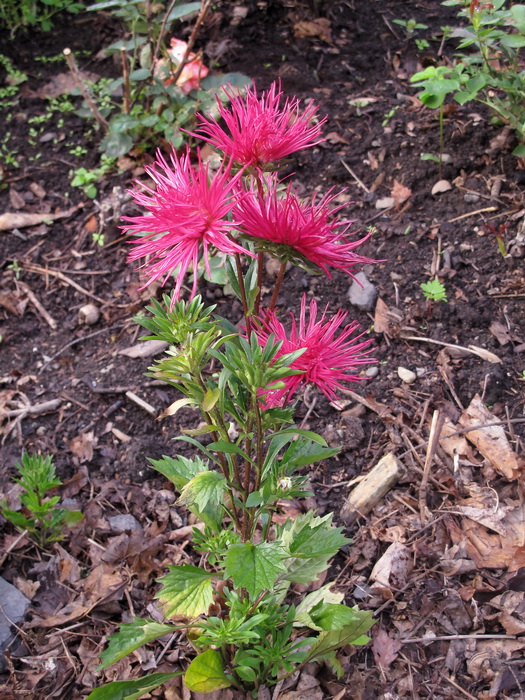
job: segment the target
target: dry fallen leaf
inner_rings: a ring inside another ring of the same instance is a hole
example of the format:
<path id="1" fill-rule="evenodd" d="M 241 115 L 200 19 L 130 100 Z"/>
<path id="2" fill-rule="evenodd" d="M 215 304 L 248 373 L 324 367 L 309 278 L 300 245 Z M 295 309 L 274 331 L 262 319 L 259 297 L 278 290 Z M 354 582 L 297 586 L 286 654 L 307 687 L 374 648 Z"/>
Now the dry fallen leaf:
<path id="1" fill-rule="evenodd" d="M 390 327 L 389 308 L 385 302 L 379 297 L 378 298 L 376 304 L 374 316 L 374 332 L 388 334 Z"/>
<path id="2" fill-rule="evenodd" d="M 93 431 L 81 433 L 70 441 L 69 447 L 73 455 L 78 459 L 80 463 L 89 462 L 92 460 L 94 452 L 94 446 L 96 445 L 97 441 Z"/>
<path id="3" fill-rule="evenodd" d="M 118 354 L 135 359 L 138 358 L 143 358 L 159 354 L 169 347 L 167 342 L 159 340 L 147 340 L 149 341 L 140 342 L 134 345 L 119 351 Z"/>
<path id="4" fill-rule="evenodd" d="M 396 209 L 398 209 L 402 204 L 408 200 L 412 193 L 412 190 L 402 184 L 396 179 L 394 179 L 394 184 L 391 190 L 391 197 L 393 198 Z"/>
<path id="5" fill-rule="evenodd" d="M 77 211 L 83 204 L 72 207 L 65 211 L 58 211 L 54 213 L 28 213 L 6 212 L 0 215 L 0 231 L 7 231 L 17 228 L 21 228 L 33 226 L 63 218 L 67 218 Z"/>
<path id="6" fill-rule="evenodd" d="M 402 643 L 398 640 L 393 638 L 384 630 L 379 630 L 373 637 L 372 649 L 375 661 L 377 665 L 384 669 L 388 668 L 396 659 L 398 653 L 402 646 Z"/>
<path id="7" fill-rule="evenodd" d="M 395 589 L 401 589 L 405 584 L 408 576 L 412 569 L 413 564 L 410 549 L 399 542 L 393 542 L 374 566 L 369 579 L 373 581 L 372 588 L 382 590 L 386 593 L 391 595 L 390 585 Z"/>
<path id="8" fill-rule="evenodd" d="M 316 18 L 315 20 L 309 21 L 301 21 L 293 25 L 294 38 L 299 38 L 318 37 L 327 43 L 332 43 L 331 33 L 330 28 L 331 28 L 330 21 L 326 18 Z"/>
<path id="9" fill-rule="evenodd" d="M 64 94 L 69 94 L 77 87 L 77 83 L 72 73 L 68 72 L 57 74 L 51 80 L 36 91 L 37 96 L 42 99 L 51 98 L 56 98 Z M 83 81 L 96 83 L 100 77 L 97 74 L 86 71 L 81 71 L 80 75 Z"/>
<path id="10" fill-rule="evenodd" d="M 466 438 L 475 445 L 484 457 L 494 466 L 495 470 L 509 480 L 517 479 L 523 467 L 518 463 L 518 459 L 512 449 L 508 441 L 503 428 L 503 424 L 471 430 L 466 433 Z M 460 417 L 459 424 L 464 428 L 473 428 L 493 423 L 500 423 L 499 419 L 488 410 L 477 393 L 467 408 Z"/>

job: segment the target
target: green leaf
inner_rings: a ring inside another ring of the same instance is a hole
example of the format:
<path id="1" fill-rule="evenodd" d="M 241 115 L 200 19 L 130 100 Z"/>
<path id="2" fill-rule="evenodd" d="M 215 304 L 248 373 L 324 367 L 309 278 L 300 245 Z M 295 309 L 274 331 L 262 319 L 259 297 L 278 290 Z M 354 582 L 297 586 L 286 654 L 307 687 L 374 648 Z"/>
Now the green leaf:
<path id="1" fill-rule="evenodd" d="M 180 492 L 188 482 L 200 473 L 209 471 L 208 463 L 199 458 L 189 459 L 182 456 L 175 458 L 164 456 L 159 460 L 148 459 L 153 468 L 162 474 L 175 485 Z"/>
<path id="2" fill-rule="evenodd" d="M 169 573 L 158 581 L 162 584 L 162 589 L 154 596 L 163 602 L 165 606 L 165 613 L 167 617 L 178 616 L 193 618 L 208 611 L 209 607 L 213 600 L 213 592 L 211 581 L 213 574 L 193 565 L 185 565 L 181 566 L 168 566 Z"/>
<path id="3" fill-rule="evenodd" d="M 316 643 L 311 646 L 303 663 L 306 663 L 317 658 L 320 658 L 348 644 L 354 644 L 358 645 L 367 643 L 368 637 L 364 636 L 369 629 L 375 624 L 371 611 L 361 611 L 354 608 L 354 620 L 349 624 L 338 630 L 329 631 L 321 633 Z"/>
<path id="4" fill-rule="evenodd" d="M 510 48 L 522 48 L 525 44 L 525 36 L 518 34 L 510 34 L 501 38 L 500 43 L 504 46 Z"/>
<path id="5" fill-rule="evenodd" d="M 184 681 L 187 688 L 191 691 L 202 693 L 208 693 L 212 691 L 229 687 L 231 683 L 224 673 L 222 658 L 220 652 L 215 650 L 209 649 L 196 657 L 189 666 L 184 677 Z"/>
<path id="6" fill-rule="evenodd" d="M 250 543 L 234 544 L 228 550 L 225 561 L 226 567 L 226 576 L 231 577 L 236 587 L 245 589 L 253 599 L 264 589 L 271 590 L 279 573 L 286 571 L 286 567 L 281 563 L 287 554 L 277 542 L 263 542 L 256 545 Z"/>
<path id="7" fill-rule="evenodd" d="M 201 88 L 205 90 L 212 90 L 224 85 L 228 85 L 235 88 L 241 88 L 250 85 L 252 81 L 249 77 L 241 73 L 236 72 L 232 72 L 221 75 L 211 75 L 207 76 L 201 80 Z"/>
<path id="8" fill-rule="evenodd" d="M 329 589 L 334 585 L 332 582 L 307 595 L 296 608 L 296 614 L 294 620 L 294 626 L 302 625 L 311 626 L 304 621 L 311 620 L 309 612 L 320 603 L 335 604 L 341 603 L 344 597 L 343 593 L 333 592 Z"/>
<path id="9" fill-rule="evenodd" d="M 146 80 L 151 77 L 152 73 L 148 68 L 140 68 L 135 70 L 130 73 L 129 78 L 132 81 L 141 81 Z"/>
<path id="10" fill-rule="evenodd" d="M 62 521 L 65 526 L 71 527 L 78 522 L 82 520 L 84 516 L 81 511 L 75 510 L 77 511 L 71 511 L 67 509 L 62 509 Z"/>
<path id="11" fill-rule="evenodd" d="M 220 390 L 217 388 L 213 389 L 208 389 L 205 395 L 203 400 L 202 407 L 203 411 L 208 412 L 213 409 L 215 405 L 220 397 Z"/>
<path id="12" fill-rule="evenodd" d="M 133 145 L 133 139 L 128 133 L 110 133 L 105 137 L 101 143 L 100 149 L 106 153 L 110 157 L 117 158 L 128 153 Z"/>
<path id="13" fill-rule="evenodd" d="M 172 10 L 168 17 L 168 22 L 172 22 L 185 17 L 192 13 L 199 11 L 201 4 L 200 2 L 190 2 L 176 7 Z"/>
<path id="14" fill-rule="evenodd" d="M 248 457 L 244 451 L 238 446 L 232 443 L 228 442 L 224 440 L 219 440 L 219 441 L 208 444 L 208 449 L 229 454 L 237 454 L 241 456 L 246 459 L 248 459 Z"/>
<path id="15" fill-rule="evenodd" d="M 222 503 L 224 491 L 227 485 L 226 480 L 223 475 L 213 471 L 205 471 L 198 474 L 194 477 L 183 487 L 179 502 L 186 505 L 190 508 L 194 506 L 200 511 L 205 510 L 208 505 L 216 506 Z"/>
<path id="16" fill-rule="evenodd" d="M 175 673 L 157 673 L 135 680 L 119 681 L 113 682 L 92 691 L 86 700 L 137 700 L 147 693 L 161 685 L 172 678 L 180 675 L 184 672 L 177 672 Z"/>
<path id="17" fill-rule="evenodd" d="M 520 144 L 512 151 L 512 155 L 522 158 L 525 157 L 525 146 L 524 144 Z"/>
<path id="18" fill-rule="evenodd" d="M 287 563 L 287 572 L 285 578 L 292 582 L 305 584 L 315 580 L 319 573 L 327 569 L 330 558 L 336 554 L 339 548 L 350 541 L 341 534 L 341 528 L 335 528 L 332 524 L 332 513 L 322 517 L 316 517 L 313 510 L 292 520 L 288 520 L 278 531 L 278 539 L 285 549 L 293 559 Z"/>
<path id="19" fill-rule="evenodd" d="M 110 637 L 107 649 L 100 654 L 101 662 L 97 670 L 101 670 L 117 662 L 139 647 L 164 635 L 177 629 L 175 626 L 168 624 L 160 624 L 156 622 L 139 618 L 137 618 L 131 623 L 122 624 L 119 631 Z"/>
<path id="20" fill-rule="evenodd" d="M 510 12 L 515 23 L 517 27 L 522 34 L 525 34 L 525 5 L 517 4 L 510 7 Z"/>
<path id="21" fill-rule="evenodd" d="M 4 517 L 16 527 L 22 530 L 26 529 L 30 530 L 34 529 L 35 523 L 30 520 L 17 511 L 2 508 L 2 513 Z"/>

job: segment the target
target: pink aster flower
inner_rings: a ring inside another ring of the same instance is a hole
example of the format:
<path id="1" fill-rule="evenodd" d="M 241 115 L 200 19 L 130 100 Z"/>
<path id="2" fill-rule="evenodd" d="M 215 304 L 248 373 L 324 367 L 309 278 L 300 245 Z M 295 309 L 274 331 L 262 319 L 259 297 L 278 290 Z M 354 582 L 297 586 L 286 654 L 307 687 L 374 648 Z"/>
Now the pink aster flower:
<path id="1" fill-rule="evenodd" d="M 336 338 L 336 334 L 341 327 L 348 313 L 339 310 L 331 319 L 326 319 L 326 309 L 317 321 L 317 302 L 312 299 L 310 303 L 308 322 L 306 318 L 306 295 L 302 299 L 298 326 L 293 313 L 290 332 L 286 333 L 284 326 L 273 311 L 266 312 L 265 316 L 256 320 L 254 331 L 260 345 L 264 347 L 270 334 L 274 334 L 276 341 L 282 341 L 282 345 L 276 357 L 304 348 L 307 348 L 302 355 L 291 363 L 290 367 L 305 373 L 284 378 L 285 387 L 265 393 L 263 399 L 266 407 L 284 406 L 302 385 L 309 383 L 316 385 L 330 400 L 337 399 L 335 389 L 342 388 L 341 381 L 358 382 L 362 380 L 355 372 L 359 366 L 377 361 L 367 356 L 371 351 L 372 340 L 357 342 L 365 334 L 353 335 L 360 326 L 356 321 L 346 325 Z"/>
<path id="2" fill-rule="evenodd" d="M 232 206 L 233 191 L 239 176 L 231 178 L 230 168 L 222 168 L 211 178 L 207 167 L 199 160 L 197 166 L 191 166 L 189 150 L 179 159 L 174 151 L 170 155 L 171 166 L 158 151 L 156 163 L 144 169 L 157 186 L 155 190 L 137 181 L 138 189 L 129 191 L 137 204 L 150 212 L 149 216 L 122 217 L 131 224 L 123 228 L 133 235 L 143 234 L 146 230 L 147 235 L 132 241 L 135 246 L 128 258 L 133 261 L 148 256 L 148 260 L 143 264 L 149 279 L 145 286 L 158 278 L 165 284 L 170 275 L 176 271 L 176 279 L 173 303 L 178 297 L 185 276 L 191 264 L 194 274 L 192 297 L 196 294 L 198 262 L 202 251 L 207 272 L 210 273 L 208 254 L 211 246 L 218 250 L 231 255 L 238 253 L 251 254 L 234 241 L 230 235 L 237 223 L 228 220 L 227 216 Z"/>
<path id="3" fill-rule="evenodd" d="M 300 100 L 287 98 L 281 108 L 280 104 L 282 93 L 279 82 L 274 82 L 267 91 L 258 96 L 255 84 L 244 96 L 224 90 L 230 100 L 230 105 L 223 105 L 217 96 L 219 117 L 224 120 L 227 130 L 223 129 L 215 118 L 210 116 L 197 115 L 200 122 L 195 135 L 208 142 L 238 163 L 249 166 L 261 167 L 274 162 L 294 152 L 321 143 L 321 125 L 326 121 L 326 117 L 317 124 L 311 124 L 319 108 L 312 101 L 301 114 L 299 110 Z"/>
<path id="4" fill-rule="evenodd" d="M 353 277 L 353 268 L 359 264 L 371 264 L 377 261 L 358 255 L 353 251 L 369 238 L 371 233 L 357 240 L 349 241 L 346 233 L 353 222 L 330 217 L 342 207 L 329 208 L 329 204 L 338 196 L 328 193 L 316 202 L 316 194 L 308 201 L 301 200 L 294 192 L 290 183 L 283 197 L 279 196 L 277 190 L 277 179 L 273 177 L 267 194 L 263 197 L 259 196 L 255 185 L 239 200 L 234 209 L 234 214 L 241 231 L 254 240 L 256 247 L 269 252 L 275 257 L 308 267 L 311 263 L 331 277 L 329 267 L 337 268 Z"/>

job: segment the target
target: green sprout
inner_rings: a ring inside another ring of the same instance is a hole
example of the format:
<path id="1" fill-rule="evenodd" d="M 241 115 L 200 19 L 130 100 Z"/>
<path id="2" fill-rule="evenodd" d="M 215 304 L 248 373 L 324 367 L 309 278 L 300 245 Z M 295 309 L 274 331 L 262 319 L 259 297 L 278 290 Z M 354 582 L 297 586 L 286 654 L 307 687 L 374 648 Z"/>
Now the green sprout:
<path id="1" fill-rule="evenodd" d="M 423 283 L 420 286 L 423 293 L 426 299 L 430 302 L 446 302 L 448 301 L 445 287 L 442 282 L 436 279 L 429 282 Z"/>

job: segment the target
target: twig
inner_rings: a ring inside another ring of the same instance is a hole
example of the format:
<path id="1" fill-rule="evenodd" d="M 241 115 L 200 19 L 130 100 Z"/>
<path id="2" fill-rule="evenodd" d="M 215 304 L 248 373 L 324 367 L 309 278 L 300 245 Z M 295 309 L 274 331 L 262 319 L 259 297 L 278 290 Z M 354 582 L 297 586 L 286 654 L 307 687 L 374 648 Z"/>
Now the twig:
<path id="1" fill-rule="evenodd" d="M 469 693 L 460 686 L 454 681 L 444 673 L 440 672 L 440 676 L 454 687 L 463 694 L 463 695 L 471 700 L 477 700 L 477 698 Z"/>
<path id="2" fill-rule="evenodd" d="M 421 523 L 424 524 L 428 521 L 428 510 L 426 502 L 427 496 L 427 489 L 430 472 L 430 468 L 438 443 L 444 421 L 444 417 L 440 415 L 439 411 L 435 410 L 432 417 L 431 425 L 426 456 L 423 468 L 423 473 L 419 489 L 419 508 Z"/>
<path id="3" fill-rule="evenodd" d="M 87 103 L 89 108 L 95 119 L 103 128 L 106 133 L 109 127 L 108 123 L 98 109 L 86 85 L 83 80 L 73 55 L 69 48 L 65 48 L 63 52 L 71 72 L 79 89 Z"/>
<path id="4" fill-rule="evenodd" d="M 401 335 L 402 340 L 410 340 L 431 343 L 473 354 L 494 364 L 497 363 L 504 364 L 498 356 L 491 352 L 483 350 L 472 345 L 468 347 L 436 340 L 430 338 L 419 336 L 409 336 Z M 490 355 L 494 359 L 488 359 Z"/>
<path id="5" fill-rule="evenodd" d="M 131 391 L 126 391 L 125 396 L 148 413 L 154 417 L 157 416 L 157 410 L 153 406 Z"/>
<path id="6" fill-rule="evenodd" d="M 491 639 L 500 639 L 519 640 L 520 638 L 514 635 L 498 634 L 457 634 L 455 635 L 446 635 L 430 637 L 424 637 L 404 639 L 398 640 L 403 644 L 416 643 L 440 641 L 450 641 L 460 639 L 478 639 L 482 640 Z"/>
<path id="7" fill-rule="evenodd" d="M 23 530 L 9 545 L 6 550 L 2 554 L 0 558 L 0 568 L 1 568 L 5 560 L 9 554 L 24 537 L 28 534 L 28 530 Z"/>
<path id="8" fill-rule="evenodd" d="M 366 193 L 370 194 L 370 190 L 369 189 L 360 179 L 343 159 L 340 159 L 340 161 L 345 168 L 350 174 L 354 179 L 358 186 L 362 188 Z"/>
<path id="9" fill-rule="evenodd" d="M 203 0 L 203 3 L 189 39 L 184 55 L 179 65 L 172 78 L 173 82 L 175 85 L 188 61 L 189 55 L 195 43 L 201 26 L 211 6 L 213 0 Z"/>
<path id="10" fill-rule="evenodd" d="M 4 417 L 11 418 L 20 416 L 24 417 L 27 415 L 39 415 L 56 410 L 62 403 L 62 399 L 54 399 L 38 404 L 26 406 L 23 408 L 10 410 L 3 413 Z"/>
<path id="11" fill-rule="evenodd" d="M 498 208 L 494 206 L 488 207 L 476 210 L 459 216 L 454 218 L 447 221 L 447 223 L 451 223 L 482 213 L 486 212 L 497 211 Z"/>
<path id="12" fill-rule="evenodd" d="M 23 282 L 18 281 L 18 286 L 24 291 L 27 296 L 29 300 L 35 308 L 40 314 L 46 322 L 52 329 L 52 330 L 56 330 L 58 326 L 56 321 L 52 317 L 43 306 L 28 285 Z"/>
<path id="13" fill-rule="evenodd" d="M 121 59 L 122 63 L 123 83 L 123 110 L 124 114 L 129 114 L 131 101 L 130 79 L 129 78 L 130 73 L 129 70 L 129 64 L 128 60 L 127 51 L 125 47 L 121 45 Z"/>

